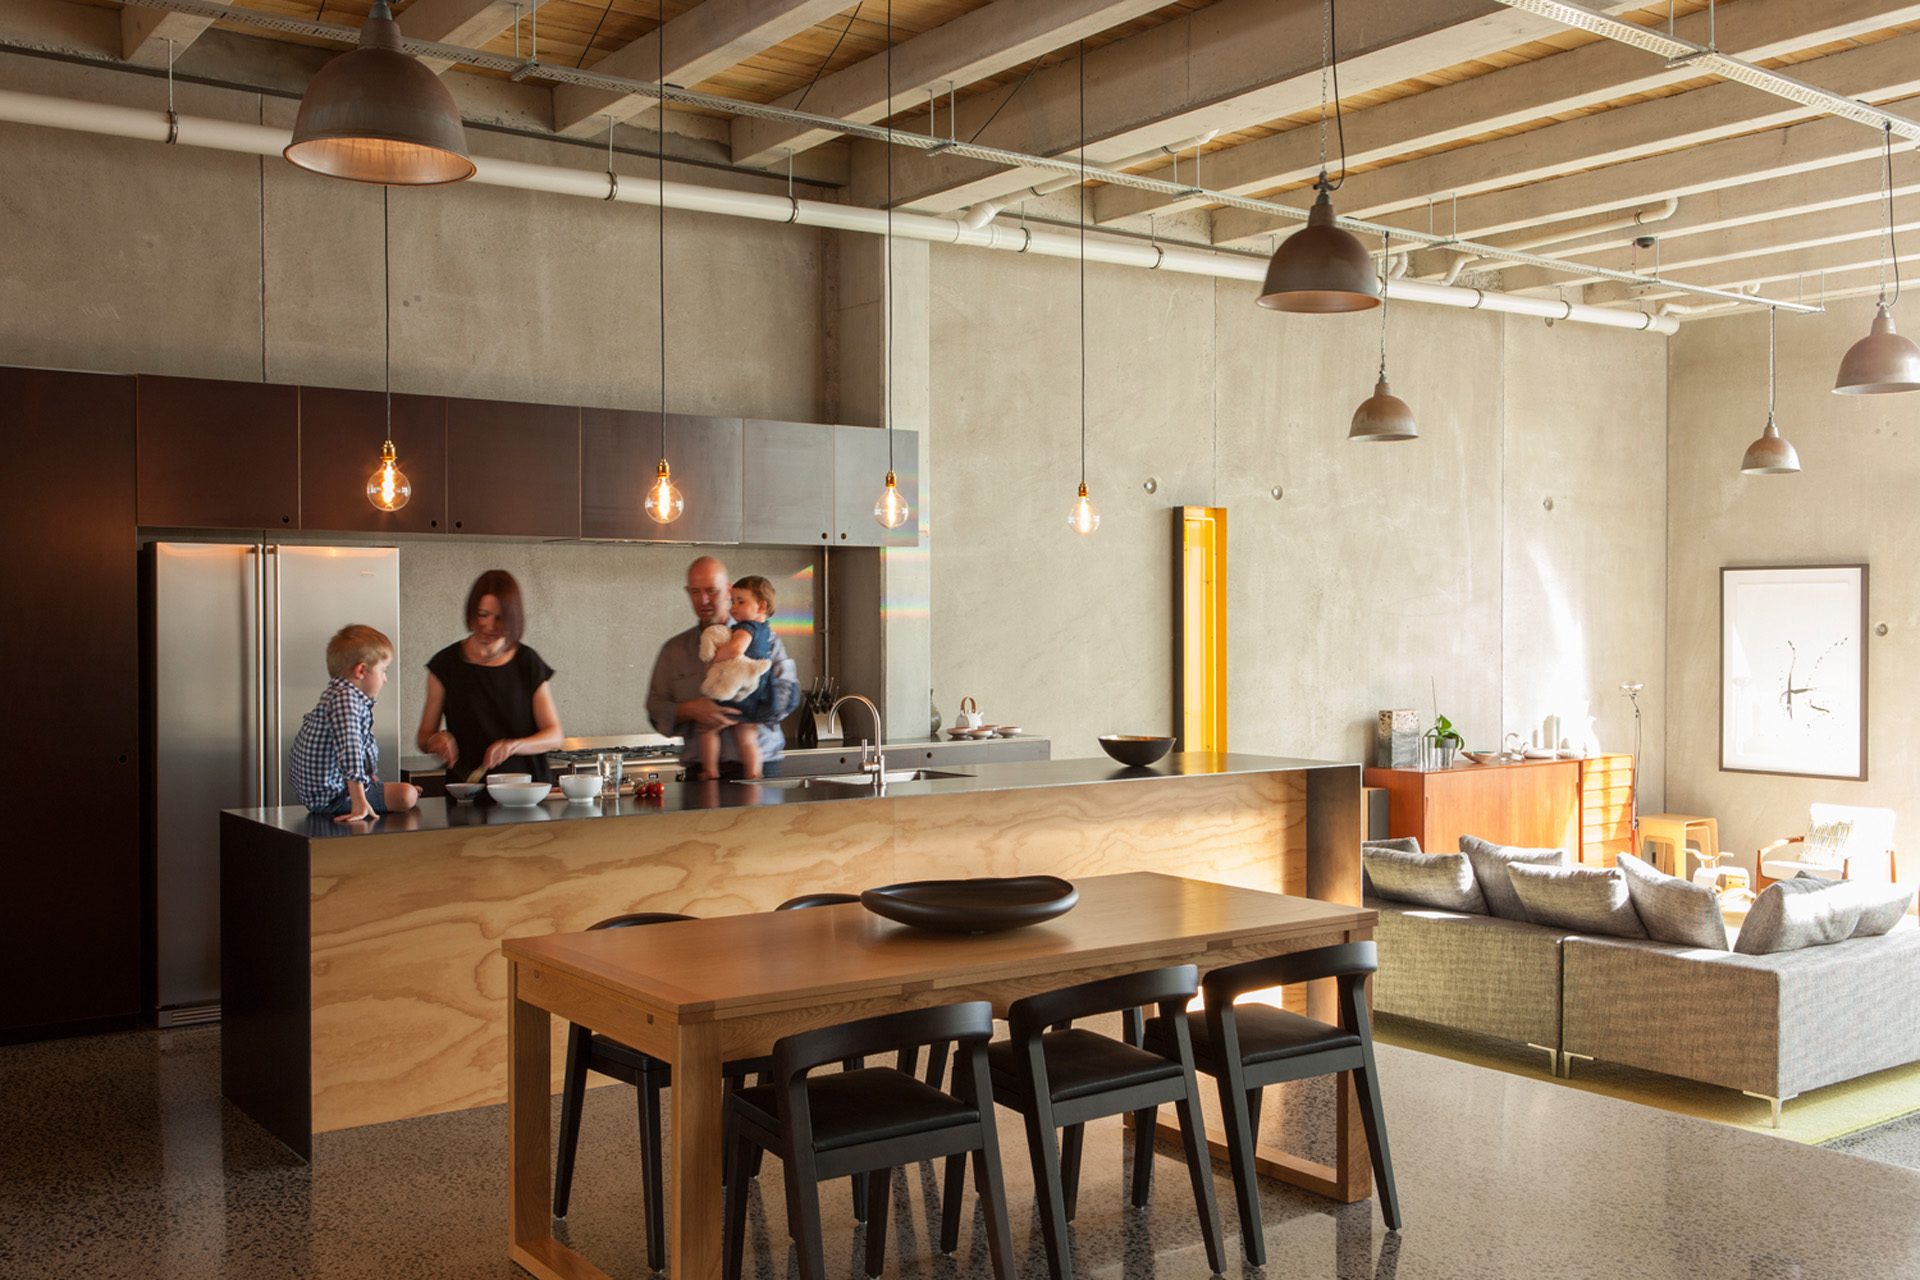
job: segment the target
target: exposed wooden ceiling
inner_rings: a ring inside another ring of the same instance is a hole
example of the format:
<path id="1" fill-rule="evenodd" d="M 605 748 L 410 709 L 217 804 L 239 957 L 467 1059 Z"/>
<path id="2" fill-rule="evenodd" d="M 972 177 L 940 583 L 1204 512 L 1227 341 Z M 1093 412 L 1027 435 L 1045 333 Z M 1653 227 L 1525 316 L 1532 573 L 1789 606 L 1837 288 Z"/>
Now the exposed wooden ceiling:
<path id="1" fill-rule="evenodd" d="M 1339 124 L 1326 141 L 1333 166 L 1344 133 L 1347 175 L 1336 201 L 1342 213 L 1423 231 L 1430 226 L 1615 270 L 1659 268 L 1674 280 L 1783 297 L 1841 296 L 1878 287 L 1879 135 L 1815 111 L 1484 0 L 1339 0 Z M 533 55 L 543 63 L 586 67 L 640 81 L 655 77 L 664 17 L 666 80 L 717 96 L 872 123 L 887 112 L 882 64 L 892 34 L 894 120 L 921 131 L 931 128 L 1029 155 L 1062 156 L 1078 148 L 1080 57 L 1084 48 L 1088 159 L 1108 165 L 1215 132 L 1199 150 L 1199 185 L 1303 207 L 1321 156 L 1323 0 L 861 0 L 590 0 L 404 0 L 394 6 L 409 36 L 502 54 Z M 1920 0 L 1687 0 L 1647 4 L 1588 2 L 1619 17 L 1705 42 L 1842 94 L 1920 116 Z M 895 148 L 896 204 L 923 212 L 956 213 L 983 200 L 1010 201 L 1055 173 Z M 1181 213 L 1175 234 L 1239 247 L 1262 246 L 1292 220 L 1099 183 L 1088 201 L 1096 221 L 1130 231 Z M 846 143 L 829 131 L 736 115 L 730 125 L 736 164 L 783 170 L 789 152 Z M 554 131 L 582 137 L 653 110 L 651 98 L 559 84 L 552 89 Z M 1497 279 L 1506 290 L 1580 288 L 1590 302 L 1631 307 L 1684 302 L 1673 290 L 1508 266 Z M 130 5 L 123 10 L 124 57 L 151 63 L 155 39 L 191 40 L 206 22 Z M 372 0 L 247 0 L 246 8 L 357 25 Z M 1894 157 L 1895 221 L 1920 232 L 1920 162 L 1903 146 Z M 879 143 L 852 143 L 850 199 L 872 201 L 886 156 Z M 1431 249 L 1412 255 L 1409 271 L 1432 279 L 1492 265 Z M 1174 160 L 1159 152 L 1130 168 L 1171 178 Z M 1195 181 L 1192 146 L 1178 154 L 1179 178 Z M 233 23 L 250 37 L 304 40 Z M 1636 235 L 1657 235 L 1658 249 L 1635 249 Z M 455 64 L 450 83 L 485 73 Z M 74 5 L 116 7 L 116 0 L 67 0 Z"/>

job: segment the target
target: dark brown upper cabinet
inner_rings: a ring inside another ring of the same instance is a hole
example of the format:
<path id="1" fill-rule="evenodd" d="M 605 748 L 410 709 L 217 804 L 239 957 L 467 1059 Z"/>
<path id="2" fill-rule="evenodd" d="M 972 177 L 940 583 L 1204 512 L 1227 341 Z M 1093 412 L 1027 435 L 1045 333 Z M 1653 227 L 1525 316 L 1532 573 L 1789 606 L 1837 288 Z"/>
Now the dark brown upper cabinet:
<path id="1" fill-rule="evenodd" d="M 888 433 L 881 429 L 842 425 L 834 427 L 834 546 L 917 546 L 920 510 L 917 488 L 918 432 L 892 431 L 892 464 L 898 489 L 911 506 L 911 519 L 899 530 L 888 530 L 876 520 L 873 509 L 883 489 L 889 465 Z"/>
<path id="2" fill-rule="evenodd" d="M 823 424 L 751 420 L 744 422 L 743 542 L 775 545 L 831 545 L 834 525 L 833 465 L 834 426 Z"/>
<path id="3" fill-rule="evenodd" d="M 407 505 L 392 513 L 376 509 L 366 495 L 367 482 L 378 468 L 387 429 L 386 396 L 380 392 L 304 387 L 299 389 L 300 437 L 300 487 L 303 527 L 310 530 L 385 533 L 438 533 L 446 530 L 446 400 L 440 396 L 392 396 L 392 434 L 398 466 L 411 483 L 412 495 Z"/>
<path id="4" fill-rule="evenodd" d="M 644 498 L 655 481 L 662 454 L 661 418 L 656 412 L 582 409 L 582 533 L 583 537 L 671 542 L 738 543 L 742 536 L 742 419 L 668 414 L 665 421 L 665 452 L 674 485 L 681 491 L 685 505 L 682 516 L 668 524 L 655 523 L 643 509 Z"/>
<path id="5" fill-rule="evenodd" d="M 580 536 L 580 412 L 577 408 L 449 398 L 446 402 L 447 480 L 446 512 L 452 533 L 567 538 Z"/>
<path id="6" fill-rule="evenodd" d="M 137 382 L 137 505 L 141 526 L 268 529 L 301 528 L 297 388 L 270 384 L 140 375 Z"/>

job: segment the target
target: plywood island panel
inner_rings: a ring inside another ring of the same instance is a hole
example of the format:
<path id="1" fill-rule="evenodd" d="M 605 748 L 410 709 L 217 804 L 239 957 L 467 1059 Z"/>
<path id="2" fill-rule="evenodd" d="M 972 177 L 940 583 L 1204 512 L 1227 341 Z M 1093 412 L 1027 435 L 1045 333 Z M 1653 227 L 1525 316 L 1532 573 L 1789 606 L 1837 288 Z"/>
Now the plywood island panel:
<path id="1" fill-rule="evenodd" d="M 1072 878 L 1126 871 L 1153 871 L 1358 905 L 1359 767 L 1261 769 L 950 794 L 919 794 L 492 825 L 439 825 L 347 838 L 310 838 L 235 814 L 223 815 L 223 877 L 229 900 L 279 904 L 226 923 L 227 1094 L 299 1151 L 311 1133 L 503 1102 L 507 1095 L 507 968 L 499 949 L 506 938 L 575 932 L 625 911 L 660 911 L 707 917 L 766 911 L 800 893 L 859 890 L 904 880 L 1046 873 Z M 292 910 L 295 866 L 306 873 L 305 920 L 268 920 Z M 555 1024 L 552 1063 L 562 1063 L 564 1024 Z"/>

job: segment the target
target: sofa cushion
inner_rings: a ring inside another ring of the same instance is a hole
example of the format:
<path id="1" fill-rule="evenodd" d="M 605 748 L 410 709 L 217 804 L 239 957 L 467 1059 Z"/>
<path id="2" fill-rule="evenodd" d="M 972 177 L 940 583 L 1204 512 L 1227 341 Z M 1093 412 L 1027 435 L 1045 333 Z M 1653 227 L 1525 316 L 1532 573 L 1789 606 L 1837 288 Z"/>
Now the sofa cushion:
<path id="1" fill-rule="evenodd" d="M 1387 848 L 1417 854 L 1422 852 L 1417 838 L 1412 837 L 1362 841 L 1363 854 L 1367 848 Z M 1375 896 L 1375 891 L 1365 867 L 1363 859 L 1363 897 Z"/>
<path id="2" fill-rule="evenodd" d="M 1474 879 L 1472 866 L 1463 853 L 1432 855 L 1393 848 L 1362 846 L 1362 863 L 1377 896 L 1393 901 L 1480 915 L 1487 914 L 1484 898 Z"/>
<path id="3" fill-rule="evenodd" d="M 1874 936 L 1889 931 L 1912 902 L 1913 890 L 1871 881 L 1828 880 L 1811 876 L 1776 881 L 1760 894 L 1748 912 L 1733 949 L 1741 954 L 1764 955 L 1838 943 L 1855 936 L 1865 920 L 1867 930 L 1858 936 Z"/>
<path id="4" fill-rule="evenodd" d="M 1529 918 L 1506 873 L 1506 866 L 1516 862 L 1542 865 L 1569 866 L 1570 860 L 1567 850 L 1555 848 L 1531 848 L 1499 845 L 1471 835 L 1461 835 L 1458 848 L 1469 859 L 1491 915 L 1523 921 Z"/>
<path id="5" fill-rule="evenodd" d="M 1617 868 L 1623 872 L 1632 904 L 1649 936 L 1657 941 L 1725 951 L 1731 948 L 1716 894 L 1706 887 L 1662 872 L 1631 854 L 1620 854 L 1616 861 Z"/>
<path id="6" fill-rule="evenodd" d="M 1624 874 L 1617 869 L 1543 866 L 1525 863 L 1510 863 L 1506 872 L 1532 923 L 1594 934 L 1645 939 L 1648 935 L 1631 901 Z"/>

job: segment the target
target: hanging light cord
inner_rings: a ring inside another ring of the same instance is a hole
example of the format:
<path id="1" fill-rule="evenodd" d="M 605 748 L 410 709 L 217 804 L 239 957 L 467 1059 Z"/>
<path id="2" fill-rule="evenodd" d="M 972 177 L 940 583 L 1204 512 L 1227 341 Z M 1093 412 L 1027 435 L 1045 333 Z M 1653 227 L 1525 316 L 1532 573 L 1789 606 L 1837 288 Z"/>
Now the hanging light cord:
<path id="1" fill-rule="evenodd" d="M 796 101 L 793 109 L 798 111 L 825 70 L 837 53 L 852 26 L 858 19 L 860 11 L 864 4 L 864 0 L 855 7 L 842 31 L 827 55 L 816 69 L 811 80 Z"/>
<path id="2" fill-rule="evenodd" d="M 1326 0 L 1323 29 L 1323 55 L 1321 69 L 1320 177 L 1316 185 L 1330 192 L 1341 188 L 1347 175 L 1343 125 L 1338 77 L 1335 0 Z M 1328 182 L 1326 142 L 1329 103 L 1328 84 L 1330 74 L 1332 87 L 1331 103 L 1337 138 L 1340 169 L 1339 180 Z"/>
<path id="3" fill-rule="evenodd" d="M 386 441 L 391 446 L 391 297 L 389 187 L 383 184 L 382 190 L 383 244 L 383 302 L 385 334 L 384 338 Z"/>
<path id="4" fill-rule="evenodd" d="M 1388 286 L 1391 270 L 1390 232 L 1383 234 L 1381 269 L 1381 318 L 1380 341 L 1380 369 L 1378 381 L 1385 382 L 1387 369 L 1387 312 L 1390 295 Z"/>
<path id="5" fill-rule="evenodd" d="M 659 269 L 659 356 L 660 378 L 659 443 L 661 463 L 666 461 L 665 432 L 667 369 L 665 250 L 664 147 L 666 101 L 663 95 L 659 99 L 656 122 L 657 148 L 657 222 Z M 657 10 L 657 31 L 662 32 L 662 38 L 656 40 L 657 60 L 657 86 L 664 90 L 664 0 L 660 0 Z"/>
<path id="6" fill-rule="evenodd" d="M 1895 238 L 1891 173 L 1891 121 L 1883 124 L 1884 143 L 1882 181 L 1884 248 L 1881 264 L 1880 299 L 1881 305 L 1890 308 L 1898 303 L 1901 290 L 1899 263 Z M 1893 294 L 1890 300 L 1887 295 L 1886 280 L 1889 262 L 1893 273 Z"/>
<path id="7" fill-rule="evenodd" d="M 1084 66 L 1085 48 L 1083 38 L 1078 44 L 1079 108 L 1080 147 L 1079 152 L 1080 183 L 1076 189 L 1078 194 L 1080 370 L 1080 483 L 1083 489 L 1086 483 L 1086 410 L 1087 400 L 1086 319 L 1085 198 L 1087 177 L 1085 147 L 1086 141 Z"/>
<path id="8" fill-rule="evenodd" d="M 888 145 L 886 171 L 886 258 L 885 291 L 886 321 L 885 328 L 886 350 L 886 421 L 889 476 L 894 473 L 893 433 L 894 406 L 894 311 L 892 303 L 894 266 L 892 229 L 894 200 L 893 189 L 893 145 Z M 886 7 L 886 45 L 885 62 L 888 129 L 891 138 L 892 101 L 893 93 L 892 62 L 893 43 L 891 21 L 892 0 L 888 0 Z"/>
<path id="9" fill-rule="evenodd" d="M 1775 419 L 1776 391 L 1776 369 L 1775 340 L 1777 308 L 1769 306 L 1769 425 L 1773 426 Z"/>

